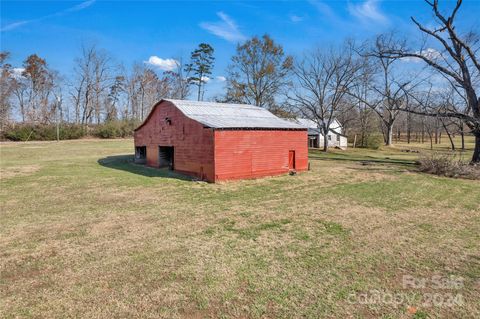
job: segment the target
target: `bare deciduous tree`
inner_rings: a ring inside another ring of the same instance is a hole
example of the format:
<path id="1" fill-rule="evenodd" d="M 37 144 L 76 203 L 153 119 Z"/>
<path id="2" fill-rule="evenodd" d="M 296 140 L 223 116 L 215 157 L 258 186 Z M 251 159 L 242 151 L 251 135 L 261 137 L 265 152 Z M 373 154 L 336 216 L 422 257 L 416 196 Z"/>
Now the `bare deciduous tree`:
<path id="1" fill-rule="evenodd" d="M 440 11 L 438 0 L 430 1 L 425 1 L 432 11 L 437 25 L 433 27 L 428 27 L 422 24 L 412 17 L 412 21 L 425 36 L 438 44 L 441 48 L 441 52 L 426 48 L 425 41 L 419 50 L 410 49 L 405 46 L 393 46 L 385 49 L 381 52 L 381 56 L 389 59 L 406 58 L 414 58 L 419 59 L 464 92 L 467 104 L 465 108 L 459 108 L 455 106 L 451 106 L 440 113 L 432 112 L 428 110 L 414 111 L 407 107 L 401 108 L 406 111 L 429 116 L 439 116 L 445 118 L 456 118 L 461 120 L 468 126 L 475 137 L 475 147 L 471 163 L 480 163 L 480 99 L 478 94 L 480 77 L 480 60 L 477 54 L 480 47 L 479 35 L 470 31 L 462 35 L 454 22 L 463 1 L 458 0 L 455 6 L 447 16 Z"/>
<path id="2" fill-rule="evenodd" d="M 170 83 L 170 93 L 168 97 L 175 99 L 186 99 L 190 92 L 190 86 L 188 82 L 189 77 L 189 73 L 184 70 L 183 58 L 176 58 L 177 66 L 176 71 L 170 71 L 164 72 L 164 80 Z"/>
<path id="3" fill-rule="evenodd" d="M 125 91 L 128 97 L 128 112 L 133 120 L 143 120 L 148 114 L 152 106 L 162 98 L 185 99 L 189 92 L 188 78 L 183 73 L 181 62 L 178 62 L 178 66 L 176 71 L 167 71 L 159 75 L 152 69 L 140 64 L 134 64 L 131 75 L 127 77 L 125 85 Z"/>
<path id="4" fill-rule="evenodd" d="M 312 120 L 317 124 L 324 137 L 324 151 L 327 151 L 328 143 L 327 137 L 329 133 L 330 126 L 340 110 L 348 102 L 349 96 L 347 93 L 353 85 L 358 77 L 361 64 L 354 56 L 350 46 L 346 46 L 338 50 L 332 49 L 325 51 L 318 49 L 306 55 L 303 59 L 295 63 L 293 70 L 296 80 L 292 90 L 287 96 L 290 104 L 300 112 L 302 116 Z"/>
<path id="5" fill-rule="evenodd" d="M 368 139 L 371 134 L 377 131 L 377 123 L 378 123 L 375 112 L 363 101 L 368 101 L 371 83 L 373 80 L 374 70 L 368 58 L 363 56 L 362 67 L 354 85 L 350 88 L 349 93 L 351 95 L 359 98 L 354 98 L 354 109 L 348 113 L 354 113 L 355 119 L 355 130 L 359 135 L 358 142 L 355 137 L 354 144 L 363 147 L 368 147 Z"/>
<path id="6" fill-rule="evenodd" d="M 94 45 L 87 47 L 82 47 L 82 56 L 76 59 L 76 65 L 74 69 L 75 79 L 72 88 L 71 95 L 74 105 L 76 122 L 84 125 L 90 123 L 95 119 L 98 124 L 102 119 L 103 107 L 108 97 L 109 90 L 115 79 L 112 63 L 110 57 L 104 52 L 98 49 Z"/>
<path id="7" fill-rule="evenodd" d="M 14 72 L 11 66 L 7 61 L 9 57 L 9 52 L 0 52 L 0 116 L 0 133 L 9 120 L 11 113 L 12 106 L 11 99 L 16 87 L 16 81 L 14 77 Z"/>
<path id="8" fill-rule="evenodd" d="M 376 37 L 373 47 L 361 50 L 360 54 L 371 59 L 371 64 L 364 64 L 370 67 L 374 65 L 374 75 L 369 79 L 367 91 L 363 92 L 350 91 L 350 94 L 360 102 L 368 106 L 377 114 L 381 121 L 385 145 L 389 146 L 393 144 L 393 127 L 399 115 L 401 106 L 404 106 L 407 100 L 406 94 L 411 86 L 411 79 L 405 79 L 395 71 L 395 63 L 401 59 L 386 57 L 382 55 L 386 48 L 396 45 L 396 41 L 391 34 L 383 34 Z M 366 85 L 364 81 L 359 85 Z"/>
<path id="9" fill-rule="evenodd" d="M 33 123 L 45 124 L 50 121 L 53 113 L 54 106 L 53 95 L 52 93 L 55 87 L 56 74 L 49 69 L 45 60 L 41 58 L 36 54 L 32 54 L 26 58 L 23 64 L 23 70 L 20 75 L 16 78 L 18 86 L 15 91 L 15 95 L 17 96 L 22 113 L 22 118 Z"/>

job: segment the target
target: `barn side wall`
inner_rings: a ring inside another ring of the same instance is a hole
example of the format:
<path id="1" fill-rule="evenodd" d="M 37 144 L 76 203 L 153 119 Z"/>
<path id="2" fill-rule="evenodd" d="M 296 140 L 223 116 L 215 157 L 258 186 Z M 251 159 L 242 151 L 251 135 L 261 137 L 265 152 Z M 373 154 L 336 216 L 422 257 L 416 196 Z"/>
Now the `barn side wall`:
<path id="1" fill-rule="evenodd" d="M 138 129 L 134 134 L 134 140 L 135 146 L 146 146 L 147 150 L 147 154 L 146 165 L 153 167 L 159 167 L 159 146 L 174 146 L 174 170 L 191 175 L 210 181 L 214 181 L 214 164 L 213 129 L 205 128 L 201 124 L 187 117 L 170 102 L 164 101 L 157 105 L 143 126 Z M 166 117 L 170 120 L 171 124 L 166 121 Z"/>
<path id="2" fill-rule="evenodd" d="M 291 150 L 295 151 L 296 171 L 303 171 L 308 169 L 308 154 L 307 131 L 279 130 L 215 130 L 215 181 L 278 175 L 289 172 L 288 164 L 289 152 Z"/>

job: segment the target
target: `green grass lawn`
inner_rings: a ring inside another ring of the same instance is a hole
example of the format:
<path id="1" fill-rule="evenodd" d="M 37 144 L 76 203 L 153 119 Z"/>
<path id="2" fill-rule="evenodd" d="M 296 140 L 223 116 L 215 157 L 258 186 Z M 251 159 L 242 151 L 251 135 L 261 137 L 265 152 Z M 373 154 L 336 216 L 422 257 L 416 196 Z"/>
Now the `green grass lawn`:
<path id="1" fill-rule="evenodd" d="M 62 318 L 66 317 L 167 318 L 289 318 L 296 317 L 319 318 L 479 318 L 480 312 L 480 185 L 478 181 L 443 178 L 417 172 L 414 163 L 419 154 L 401 151 L 405 149 L 429 147 L 420 145 L 402 145 L 378 151 L 355 149 L 325 153 L 310 151 L 311 170 L 297 175 L 212 184 L 196 182 L 170 172 L 132 164 L 133 140 L 81 140 L 59 142 L 7 143 L 0 145 L 0 204 L 0 318 Z M 431 278 L 463 279 L 458 287 L 436 287 Z M 426 280 L 423 288 L 403 287 L 404 275 Z"/>

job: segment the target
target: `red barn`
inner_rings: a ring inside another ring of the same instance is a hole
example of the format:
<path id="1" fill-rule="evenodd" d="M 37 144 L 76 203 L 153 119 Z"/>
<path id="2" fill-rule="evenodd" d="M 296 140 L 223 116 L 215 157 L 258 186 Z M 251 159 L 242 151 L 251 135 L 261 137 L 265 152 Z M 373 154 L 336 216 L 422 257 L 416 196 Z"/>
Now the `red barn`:
<path id="1" fill-rule="evenodd" d="M 308 155 L 307 128 L 286 120 L 280 119 L 265 109 L 249 105 L 231 104 L 163 99 L 155 105 L 146 119 L 134 132 L 135 160 L 153 167 L 166 167 L 211 182 L 234 179 L 250 178 L 283 174 L 292 170 L 303 171 L 308 168 Z"/>

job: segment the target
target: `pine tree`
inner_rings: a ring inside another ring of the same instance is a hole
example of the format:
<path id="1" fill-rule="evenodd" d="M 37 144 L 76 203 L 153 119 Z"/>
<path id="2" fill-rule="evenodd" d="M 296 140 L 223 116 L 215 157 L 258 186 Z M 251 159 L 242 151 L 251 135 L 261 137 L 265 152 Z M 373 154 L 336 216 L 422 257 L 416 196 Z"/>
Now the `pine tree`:
<path id="1" fill-rule="evenodd" d="M 208 76 L 212 75 L 212 71 L 214 64 L 214 49 L 210 45 L 205 43 L 201 43 L 198 48 L 194 50 L 191 54 L 191 59 L 190 63 L 185 66 L 185 71 L 193 76 L 188 77 L 189 84 L 196 85 L 198 89 L 197 97 L 198 101 L 203 100 L 203 93 L 202 89 L 209 79 Z"/>

